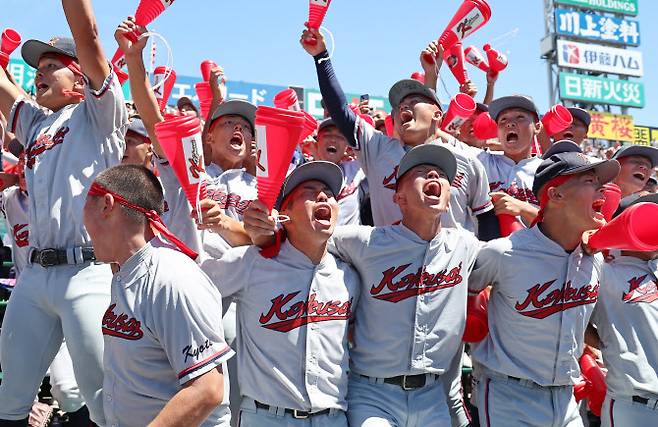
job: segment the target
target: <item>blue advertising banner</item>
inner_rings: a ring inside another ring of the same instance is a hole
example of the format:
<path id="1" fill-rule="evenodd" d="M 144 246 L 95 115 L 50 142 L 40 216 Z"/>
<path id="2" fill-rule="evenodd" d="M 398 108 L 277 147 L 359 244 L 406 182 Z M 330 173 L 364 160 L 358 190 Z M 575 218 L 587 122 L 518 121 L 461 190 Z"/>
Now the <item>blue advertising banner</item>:
<path id="1" fill-rule="evenodd" d="M 638 21 L 631 19 L 600 15 L 572 10 L 560 9 L 555 9 L 555 21 L 556 31 L 559 35 L 570 36 L 578 38 L 625 45 L 636 46 L 640 45 L 640 29 Z"/>

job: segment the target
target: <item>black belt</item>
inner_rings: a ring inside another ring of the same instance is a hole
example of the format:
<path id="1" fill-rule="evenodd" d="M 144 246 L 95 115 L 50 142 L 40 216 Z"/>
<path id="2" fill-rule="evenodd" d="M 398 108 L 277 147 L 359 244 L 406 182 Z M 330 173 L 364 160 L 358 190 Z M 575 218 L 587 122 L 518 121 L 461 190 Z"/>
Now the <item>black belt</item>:
<path id="1" fill-rule="evenodd" d="M 419 374 L 417 375 L 405 375 L 386 378 L 384 379 L 384 383 L 389 384 L 400 386 L 402 389 L 407 391 L 421 388 L 425 386 L 427 381 L 427 374 Z M 363 375 L 360 376 L 364 378 L 370 379 L 370 377 Z"/>
<path id="2" fill-rule="evenodd" d="M 634 395 L 633 397 L 632 395 L 632 401 L 636 403 L 639 403 L 644 405 L 648 405 L 648 404 L 651 399 L 643 397 L 638 395 Z"/>
<path id="3" fill-rule="evenodd" d="M 43 267 L 51 267 L 70 263 L 69 262 L 66 249 L 61 249 L 47 248 L 45 249 L 32 249 L 30 256 L 30 263 L 41 265 Z M 81 249 L 83 260 L 75 260 L 79 263 L 90 262 L 96 260 L 94 253 L 93 248 L 85 247 Z M 78 249 L 73 249 L 74 255 L 77 256 L 75 253 Z"/>
<path id="4" fill-rule="evenodd" d="M 293 409 L 285 408 L 285 413 L 291 414 L 293 418 L 298 419 L 307 419 L 307 418 L 319 415 L 329 414 L 331 410 L 330 409 L 326 409 L 316 412 L 310 412 Z M 255 406 L 259 409 L 269 410 L 271 406 L 254 400 Z"/>

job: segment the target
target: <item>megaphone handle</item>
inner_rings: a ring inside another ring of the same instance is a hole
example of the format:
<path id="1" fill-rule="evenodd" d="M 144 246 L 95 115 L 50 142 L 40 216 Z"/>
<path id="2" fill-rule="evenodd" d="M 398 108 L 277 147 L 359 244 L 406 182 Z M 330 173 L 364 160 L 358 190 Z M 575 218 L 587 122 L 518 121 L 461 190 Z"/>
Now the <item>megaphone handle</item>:
<path id="1" fill-rule="evenodd" d="M 427 62 L 431 64 L 433 64 L 436 62 L 434 56 L 428 53 L 423 53 L 423 59 Z"/>

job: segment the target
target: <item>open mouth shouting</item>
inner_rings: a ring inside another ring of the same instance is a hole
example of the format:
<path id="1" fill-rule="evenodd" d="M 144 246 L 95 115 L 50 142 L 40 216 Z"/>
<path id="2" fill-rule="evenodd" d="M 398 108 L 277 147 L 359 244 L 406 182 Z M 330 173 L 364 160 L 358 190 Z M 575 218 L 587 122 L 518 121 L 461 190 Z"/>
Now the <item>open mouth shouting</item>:
<path id="1" fill-rule="evenodd" d="M 605 203 L 605 198 L 595 200 L 592 204 L 593 218 L 599 221 L 603 221 L 606 219 L 605 218 L 602 212 L 602 209 Z"/>
<path id="2" fill-rule="evenodd" d="M 400 121 L 403 126 L 413 120 L 413 114 L 412 112 L 408 110 L 405 110 L 400 113 Z"/>
<path id="3" fill-rule="evenodd" d="M 336 146 L 334 145 L 328 145 L 326 148 L 327 153 L 334 154 L 336 154 L 338 150 Z"/>
<path id="4" fill-rule="evenodd" d="M 643 182 L 647 179 L 647 174 L 643 172 L 639 171 L 637 172 L 635 172 L 632 174 L 633 178 Z"/>
<path id="5" fill-rule="evenodd" d="M 563 134 L 564 139 L 572 140 L 574 136 L 573 132 L 567 131 Z"/>
<path id="6" fill-rule="evenodd" d="M 328 203 L 318 203 L 315 208 L 313 212 L 313 220 L 323 228 L 327 228 L 331 227 L 332 212 L 331 207 Z"/>
<path id="7" fill-rule="evenodd" d="M 46 84 L 42 82 L 41 82 L 36 85 L 37 92 L 36 95 L 39 96 L 43 95 L 49 88 L 50 87 Z"/>
<path id="8" fill-rule="evenodd" d="M 435 203 L 439 202 L 442 191 L 440 182 L 437 180 L 428 180 L 423 187 L 423 193 L 427 199 Z"/>
<path id="9" fill-rule="evenodd" d="M 232 136 L 230 140 L 230 147 L 238 151 L 242 149 L 244 146 L 244 137 L 242 133 L 237 131 L 232 134 Z"/>
<path id="10" fill-rule="evenodd" d="M 515 131 L 511 131 L 507 133 L 506 138 L 506 142 L 510 143 L 514 143 L 518 142 L 518 138 L 519 139 L 518 135 Z"/>

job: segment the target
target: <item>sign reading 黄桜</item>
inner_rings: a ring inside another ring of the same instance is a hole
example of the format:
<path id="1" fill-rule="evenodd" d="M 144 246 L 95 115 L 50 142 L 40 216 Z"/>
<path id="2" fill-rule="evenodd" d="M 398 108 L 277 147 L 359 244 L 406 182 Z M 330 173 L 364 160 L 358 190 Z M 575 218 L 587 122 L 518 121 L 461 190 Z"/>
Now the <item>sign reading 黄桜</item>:
<path id="1" fill-rule="evenodd" d="M 638 0 L 557 0 L 557 3 L 579 7 L 587 9 L 592 9 L 634 16 L 638 14 Z"/>
<path id="2" fill-rule="evenodd" d="M 557 46 L 558 65 L 561 67 L 573 68 L 606 73 L 618 74 L 639 77 L 643 76 L 643 65 L 641 52 L 593 44 L 589 44 L 558 39 Z"/>
<path id="3" fill-rule="evenodd" d="M 560 85 L 560 98 L 572 100 L 583 101 L 594 104 L 605 104 L 625 106 L 640 108 L 644 107 L 645 103 L 644 87 L 641 82 L 604 78 L 561 72 L 559 76 Z"/>
<path id="4" fill-rule="evenodd" d="M 613 141 L 626 141 L 630 142 L 634 141 L 634 124 L 633 117 L 629 115 L 620 115 L 603 112 L 589 111 L 591 118 L 590 125 L 588 131 L 588 138 L 597 139 L 603 139 Z"/>
<path id="5" fill-rule="evenodd" d="M 633 144 L 642 145 L 652 145 L 652 143 L 658 143 L 658 128 L 646 126 L 634 125 L 634 139 Z"/>
<path id="6" fill-rule="evenodd" d="M 585 13 L 573 10 L 559 9 L 555 9 L 555 14 L 556 32 L 560 35 L 575 37 L 604 42 L 636 46 L 640 44 L 639 22 L 635 20 L 622 18 Z"/>

